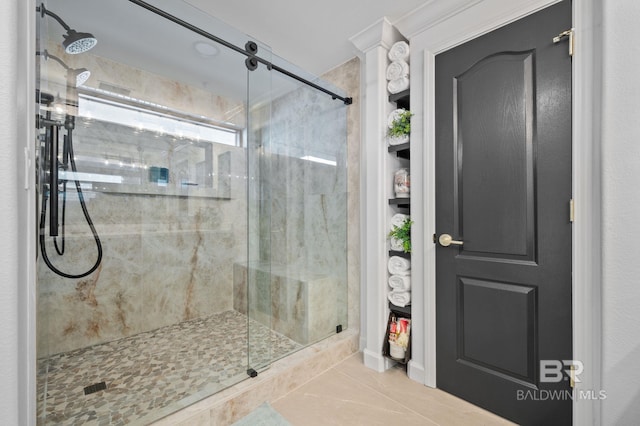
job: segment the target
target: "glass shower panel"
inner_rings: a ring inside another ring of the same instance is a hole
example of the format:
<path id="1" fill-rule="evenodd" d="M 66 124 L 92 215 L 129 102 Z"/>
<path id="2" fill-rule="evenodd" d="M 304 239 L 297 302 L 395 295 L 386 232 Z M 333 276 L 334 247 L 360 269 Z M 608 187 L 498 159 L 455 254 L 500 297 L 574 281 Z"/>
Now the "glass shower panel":
<path id="1" fill-rule="evenodd" d="M 95 421 L 101 424 L 148 423 L 248 377 L 247 368 L 263 368 L 272 359 L 270 330 L 248 329 L 253 320 L 247 305 L 252 296 L 245 288 L 267 278 L 255 274 L 247 265 L 269 251 L 269 241 L 261 230 L 269 224 L 270 198 L 263 184 L 263 140 L 268 140 L 268 127 L 261 136 L 249 111 L 270 105 L 270 72 L 262 65 L 250 73 L 245 64 L 245 56 L 127 0 L 49 0 L 39 21 L 38 51 L 41 124 L 39 146 L 39 205 L 44 218 L 37 274 L 38 422 L 42 424 Z M 161 0 L 152 5 L 241 47 L 250 39 L 180 0 Z M 61 44 L 65 31 L 51 13 L 75 30 L 93 33 L 98 42 L 94 48 L 81 54 L 69 54 Z M 87 81 L 76 79 L 82 70 L 91 71 Z M 259 45 L 261 56 L 269 56 L 267 47 Z M 57 218 L 50 219 L 51 210 L 59 212 Z M 56 173 L 59 184 L 50 182 Z"/>
<path id="2" fill-rule="evenodd" d="M 270 109 L 270 138 L 264 147 L 265 175 L 261 183 L 267 187 L 270 195 L 270 227 L 263 230 L 264 235 L 270 234 L 269 251 L 264 253 L 264 259 L 270 259 L 271 275 L 271 329 L 296 343 L 294 350 L 307 346 L 347 328 L 347 181 L 346 106 L 339 100 L 281 74 L 273 74 L 273 94 Z M 274 63 L 337 93 L 341 92 L 275 56 Z M 274 351 L 273 360 L 281 357 L 283 353 Z"/>

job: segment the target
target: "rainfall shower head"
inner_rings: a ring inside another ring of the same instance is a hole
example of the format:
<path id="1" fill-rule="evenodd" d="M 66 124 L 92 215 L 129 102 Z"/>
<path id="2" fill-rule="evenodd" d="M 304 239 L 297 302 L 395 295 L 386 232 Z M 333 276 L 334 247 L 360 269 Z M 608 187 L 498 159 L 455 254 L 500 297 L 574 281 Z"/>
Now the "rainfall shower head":
<path id="1" fill-rule="evenodd" d="M 41 4 L 37 9 L 41 14 L 42 18 L 46 15 L 53 17 L 58 23 L 60 23 L 67 32 L 65 35 L 63 35 L 64 40 L 62 44 L 68 54 L 78 54 L 83 53 L 93 48 L 97 43 L 97 39 L 92 34 L 84 32 L 78 32 L 68 26 L 59 16 L 45 8 L 44 4 Z"/>
<path id="2" fill-rule="evenodd" d="M 63 45 L 67 53 L 72 54 L 76 54 L 83 53 L 93 48 L 97 44 L 97 40 L 91 33 L 77 32 L 73 29 L 68 30 L 66 35 L 63 36 L 64 40 Z"/>

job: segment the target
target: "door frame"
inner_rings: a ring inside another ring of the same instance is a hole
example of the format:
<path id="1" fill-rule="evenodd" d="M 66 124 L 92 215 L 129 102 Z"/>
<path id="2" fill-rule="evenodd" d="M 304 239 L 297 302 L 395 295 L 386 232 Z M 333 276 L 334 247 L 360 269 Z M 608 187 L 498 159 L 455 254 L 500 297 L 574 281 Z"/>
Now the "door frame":
<path id="1" fill-rule="evenodd" d="M 412 144 L 411 156 L 421 167 L 412 167 L 412 180 L 424 189 L 412 194 L 412 213 L 415 217 L 413 240 L 413 256 L 424 261 L 415 263 L 412 268 L 415 280 L 424 283 L 423 289 L 414 288 L 414 330 L 422 328 L 423 332 L 414 334 L 412 361 L 407 372 L 411 378 L 431 387 L 436 387 L 436 361 L 435 246 L 431 238 L 435 233 L 435 56 L 460 44 L 556 3 L 561 0 L 463 0 L 449 1 L 431 0 L 421 9 L 401 19 L 394 25 L 410 40 L 412 81 L 411 92 L 411 108 L 415 118 L 412 122 L 412 139 L 422 143 Z M 601 253 L 600 249 L 601 233 L 600 208 L 601 203 L 600 176 L 600 129 L 601 71 L 598 65 L 602 56 L 600 0 L 573 0 L 572 17 L 576 32 L 576 43 L 572 66 L 572 189 L 575 211 L 572 240 L 573 358 L 583 362 L 584 370 L 576 389 L 600 391 L 601 387 L 601 310 L 600 299 Z M 600 401 L 578 400 L 573 403 L 573 424 L 600 424 Z"/>

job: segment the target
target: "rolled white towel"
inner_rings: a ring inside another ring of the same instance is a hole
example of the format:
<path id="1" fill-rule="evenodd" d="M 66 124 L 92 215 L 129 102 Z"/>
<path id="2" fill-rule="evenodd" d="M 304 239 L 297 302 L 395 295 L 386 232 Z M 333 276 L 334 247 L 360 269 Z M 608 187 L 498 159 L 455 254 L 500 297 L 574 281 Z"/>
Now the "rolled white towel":
<path id="1" fill-rule="evenodd" d="M 410 260 L 397 256 L 390 256 L 388 263 L 388 270 L 391 275 L 410 275 Z"/>
<path id="2" fill-rule="evenodd" d="M 409 215 L 400 213 L 396 213 L 391 219 L 390 223 L 391 225 L 391 229 L 389 230 L 393 230 L 394 226 L 397 227 L 402 227 L 406 219 L 409 219 L 410 217 Z"/>
<path id="3" fill-rule="evenodd" d="M 388 66 L 386 70 L 386 76 L 387 80 L 394 80 L 403 77 L 408 77 L 410 69 L 408 63 L 402 60 L 397 61 L 392 61 Z"/>
<path id="4" fill-rule="evenodd" d="M 394 126 L 394 121 L 399 120 L 401 115 L 405 113 L 406 113 L 407 110 L 403 108 L 399 108 L 394 110 L 393 110 L 388 114 L 387 119 L 387 128 L 390 129 Z"/>
<path id="5" fill-rule="evenodd" d="M 410 81 L 408 77 L 403 77 L 389 81 L 387 87 L 390 94 L 395 94 L 407 89 L 410 87 Z"/>
<path id="6" fill-rule="evenodd" d="M 400 251 L 404 252 L 404 248 L 402 240 L 395 237 L 391 237 L 390 240 L 390 250 L 395 251 Z"/>
<path id="7" fill-rule="evenodd" d="M 409 46 L 405 41 L 400 41 L 393 44 L 388 53 L 388 57 L 391 61 L 395 61 L 402 60 L 409 63 L 410 50 Z"/>
<path id="8" fill-rule="evenodd" d="M 411 291 L 411 277 L 407 275 L 391 275 L 388 280 L 389 286 L 395 291 Z"/>
<path id="9" fill-rule="evenodd" d="M 388 295 L 388 300 L 396 306 L 400 307 L 404 307 L 411 302 L 411 293 L 407 291 L 391 291 Z"/>

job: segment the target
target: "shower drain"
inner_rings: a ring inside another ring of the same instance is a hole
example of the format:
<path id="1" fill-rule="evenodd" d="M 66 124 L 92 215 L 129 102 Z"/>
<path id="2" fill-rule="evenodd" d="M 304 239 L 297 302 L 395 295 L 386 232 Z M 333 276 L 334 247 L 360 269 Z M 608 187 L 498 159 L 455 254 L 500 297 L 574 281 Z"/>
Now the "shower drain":
<path id="1" fill-rule="evenodd" d="M 106 390 L 107 387 L 105 381 L 97 383 L 85 387 L 84 390 L 84 394 L 87 395 L 103 390 Z"/>

